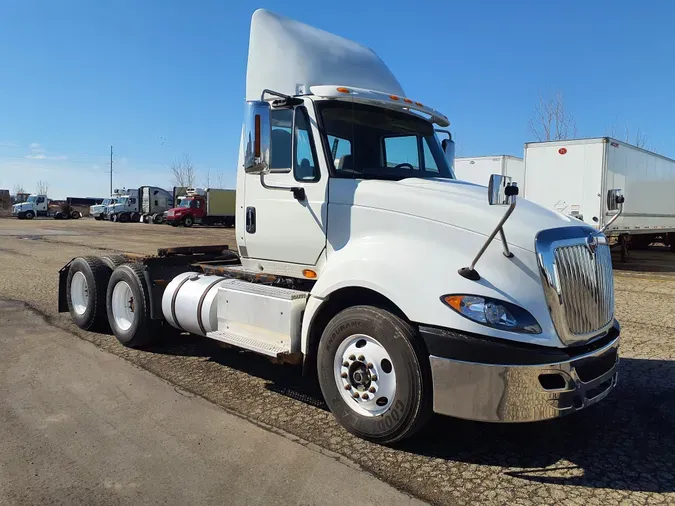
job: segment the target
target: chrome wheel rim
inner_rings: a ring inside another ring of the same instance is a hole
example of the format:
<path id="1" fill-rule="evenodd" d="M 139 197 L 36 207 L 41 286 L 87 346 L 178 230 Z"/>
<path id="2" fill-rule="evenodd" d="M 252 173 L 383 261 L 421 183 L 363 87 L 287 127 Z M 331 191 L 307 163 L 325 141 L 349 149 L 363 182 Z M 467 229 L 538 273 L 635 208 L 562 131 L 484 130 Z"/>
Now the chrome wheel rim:
<path id="1" fill-rule="evenodd" d="M 116 326 L 123 331 L 127 330 L 133 325 L 135 308 L 133 293 L 129 284 L 124 281 L 120 281 L 115 286 L 113 290 L 111 308 Z"/>
<path id="2" fill-rule="evenodd" d="M 88 284 L 85 275 L 80 271 L 76 271 L 72 278 L 70 291 L 72 307 L 76 314 L 81 316 L 87 311 L 89 297 L 88 288 Z"/>
<path id="3" fill-rule="evenodd" d="M 357 413 L 369 417 L 381 415 L 388 411 L 392 404 L 396 391 L 396 375 L 391 357 L 385 348 L 373 337 L 363 334 L 355 334 L 344 340 L 339 346 L 334 358 L 334 378 L 339 391 L 346 404 Z"/>

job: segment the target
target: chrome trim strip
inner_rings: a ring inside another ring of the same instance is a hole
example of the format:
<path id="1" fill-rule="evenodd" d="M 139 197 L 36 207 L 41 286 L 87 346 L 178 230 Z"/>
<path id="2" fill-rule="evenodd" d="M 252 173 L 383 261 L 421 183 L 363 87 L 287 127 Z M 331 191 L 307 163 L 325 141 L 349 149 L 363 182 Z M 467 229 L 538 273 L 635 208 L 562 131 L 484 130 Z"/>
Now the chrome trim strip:
<path id="1" fill-rule="evenodd" d="M 493 422 L 528 422 L 561 417 L 589 406 L 605 398 L 617 384 L 617 373 L 619 337 L 599 349 L 563 362 L 547 364 L 520 366 L 471 363 L 430 356 L 434 391 L 434 412 L 465 419 Z M 616 358 L 612 366 L 598 376 L 584 382 L 579 377 L 578 368 L 598 363 L 598 367 L 602 368 L 602 361 L 606 357 L 611 360 L 613 354 Z M 539 379 L 541 374 L 557 376 L 565 385 L 561 388 L 544 388 Z"/>

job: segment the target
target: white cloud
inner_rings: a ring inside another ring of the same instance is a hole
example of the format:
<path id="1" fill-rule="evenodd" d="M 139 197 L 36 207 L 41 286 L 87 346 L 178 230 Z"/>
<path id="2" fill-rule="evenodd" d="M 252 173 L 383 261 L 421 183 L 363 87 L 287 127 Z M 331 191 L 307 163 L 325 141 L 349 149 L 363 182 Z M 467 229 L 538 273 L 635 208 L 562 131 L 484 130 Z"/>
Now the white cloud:
<path id="1" fill-rule="evenodd" d="M 65 155 L 60 155 L 48 156 L 42 153 L 38 153 L 36 154 L 26 155 L 25 158 L 32 159 L 47 160 L 64 161 L 68 159 L 69 158 Z"/>
<path id="2" fill-rule="evenodd" d="M 40 144 L 36 142 L 34 142 L 29 145 L 29 150 L 30 148 L 31 152 L 38 153 L 46 151 L 42 148 Z"/>

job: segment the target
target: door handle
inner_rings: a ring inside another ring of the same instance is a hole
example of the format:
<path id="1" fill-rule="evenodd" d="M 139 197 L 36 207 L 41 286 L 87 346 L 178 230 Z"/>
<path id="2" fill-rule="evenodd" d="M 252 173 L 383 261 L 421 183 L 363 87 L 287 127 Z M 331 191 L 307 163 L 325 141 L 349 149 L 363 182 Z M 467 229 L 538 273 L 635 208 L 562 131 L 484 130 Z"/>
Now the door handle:
<path id="1" fill-rule="evenodd" d="M 256 211 L 255 207 L 246 207 L 246 232 L 252 234 L 256 233 Z"/>

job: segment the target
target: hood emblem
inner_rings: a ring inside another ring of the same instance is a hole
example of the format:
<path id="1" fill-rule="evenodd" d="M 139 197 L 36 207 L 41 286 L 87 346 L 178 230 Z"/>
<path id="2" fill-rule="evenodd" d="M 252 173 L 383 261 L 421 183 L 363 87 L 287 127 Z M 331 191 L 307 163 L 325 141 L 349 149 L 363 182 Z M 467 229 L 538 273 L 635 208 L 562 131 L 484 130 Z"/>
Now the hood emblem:
<path id="1" fill-rule="evenodd" d="M 592 258 L 594 258 L 598 245 L 598 240 L 596 236 L 592 234 L 587 237 L 586 242 L 586 246 Z"/>

